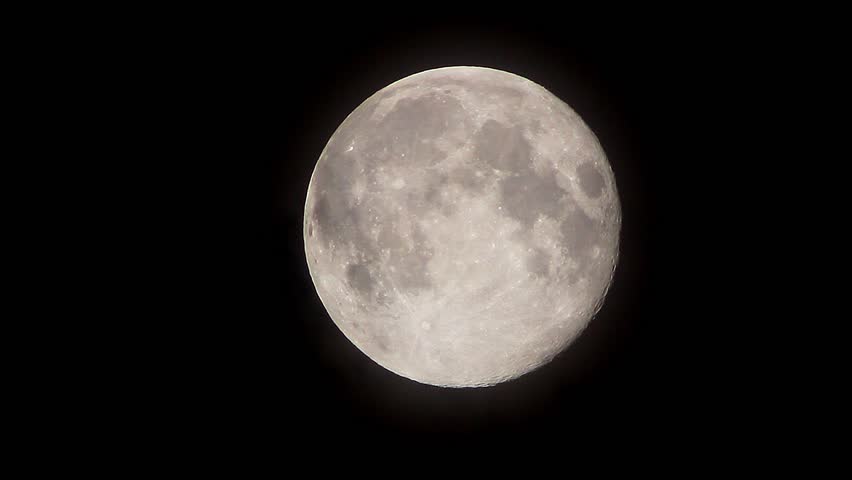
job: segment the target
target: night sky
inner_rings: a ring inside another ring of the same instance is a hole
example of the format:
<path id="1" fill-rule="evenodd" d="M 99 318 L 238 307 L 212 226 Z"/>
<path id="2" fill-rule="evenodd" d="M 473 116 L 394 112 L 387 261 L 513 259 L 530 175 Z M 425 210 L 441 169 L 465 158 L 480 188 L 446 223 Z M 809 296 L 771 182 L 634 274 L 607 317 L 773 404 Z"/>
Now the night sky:
<path id="1" fill-rule="evenodd" d="M 193 76 L 180 85 L 194 116 L 204 119 L 198 133 L 205 154 L 194 156 L 192 193 L 186 223 L 204 223 L 206 233 L 185 247 L 199 265 L 181 293 L 193 299 L 173 329 L 179 345 L 189 345 L 173 384 L 192 398 L 184 404 L 186 415 L 212 435 L 237 435 L 258 448 L 274 450 L 290 440 L 323 448 L 359 450 L 380 437 L 402 449 L 419 442 L 456 441 L 479 445 L 504 437 L 523 445 L 545 433 L 573 442 L 572 432 L 594 432 L 596 441 L 613 441 L 626 431 L 683 435 L 714 424 L 737 397 L 728 375 L 731 350 L 716 347 L 737 328 L 734 317 L 721 317 L 727 285 L 713 270 L 726 259 L 718 246 L 730 245 L 723 204 L 703 194 L 729 173 L 713 166 L 721 151 L 720 140 L 733 138 L 723 120 L 732 115 L 730 90 L 738 69 L 721 49 L 722 41 L 689 24 L 604 21 L 601 17 L 494 21 L 419 21 L 363 23 L 344 15 L 333 20 L 314 21 L 293 16 L 277 27 L 237 22 L 204 27 L 205 34 L 190 35 L 170 61 Z M 305 261 L 302 228 L 304 202 L 312 170 L 329 137 L 348 114 L 374 92 L 399 79 L 424 70 L 451 65 L 483 66 L 512 72 L 536 82 L 570 105 L 598 136 L 615 174 L 623 215 L 620 259 L 611 289 L 599 314 L 573 346 L 546 366 L 513 381 L 483 389 L 447 389 L 419 384 L 398 376 L 372 362 L 344 337 L 328 316 L 313 287 Z"/>

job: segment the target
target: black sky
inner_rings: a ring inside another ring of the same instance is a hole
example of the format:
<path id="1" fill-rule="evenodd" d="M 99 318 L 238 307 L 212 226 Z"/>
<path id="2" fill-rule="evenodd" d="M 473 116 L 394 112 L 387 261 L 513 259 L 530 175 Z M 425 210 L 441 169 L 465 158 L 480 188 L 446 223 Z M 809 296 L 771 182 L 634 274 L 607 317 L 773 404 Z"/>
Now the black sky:
<path id="1" fill-rule="evenodd" d="M 725 310 L 726 283 L 719 281 L 718 266 L 727 260 L 720 250 L 731 241 L 723 229 L 725 205 L 704 194 L 724 184 L 726 173 L 710 165 L 738 139 L 729 118 L 736 115 L 744 53 L 732 48 L 724 33 L 687 23 L 614 21 L 597 16 L 505 20 L 367 21 L 343 16 L 318 20 L 293 16 L 276 25 L 228 22 L 203 27 L 204 34 L 190 34 L 168 60 L 193 75 L 176 81 L 197 124 L 188 126 L 204 153 L 192 155 L 190 207 L 185 222 L 205 224 L 205 233 L 185 246 L 194 273 L 180 294 L 194 300 L 172 329 L 178 345 L 189 345 L 174 384 L 190 396 L 184 411 L 211 432 L 233 432 L 271 449 L 286 439 L 321 444 L 331 438 L 354 449 L 376 437 L 414 443 L 451 438 L 480 443 L 505 433 L 516 439 L 573 432 L 658 431 L 682 434 L 714 424 L 737 400 L 729 348 L 722 348 L 733 330 L 719 328 L 717 312 Z M 311 172 L 325 144 L 342 120 L 367 97 L 394 81 L 423 70 L 452 65 L 484 66 L 513 72 L 542 85 L 577 111 L 599 138 L 614 170 L 623 210 L 621 256 L 614 283 L 601 312 L 578 341 L 551 364 L 517 380 L 486 389 L 447 390 L 411 382 L 379 367 L 356 349 L 333 324 L 316 295 L 304 260 L 302 230 L 304 201 Z"/>

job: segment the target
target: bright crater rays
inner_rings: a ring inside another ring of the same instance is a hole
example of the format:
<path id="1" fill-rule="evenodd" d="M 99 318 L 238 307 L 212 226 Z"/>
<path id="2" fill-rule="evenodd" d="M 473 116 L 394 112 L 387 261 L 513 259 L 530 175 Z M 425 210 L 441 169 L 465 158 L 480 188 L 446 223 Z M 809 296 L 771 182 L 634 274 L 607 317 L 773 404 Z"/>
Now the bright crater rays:
<path id="1" fill-rule="evenodd" d="M 617 266 L 620 207 L 612 170 L 596 137 L 571 108 L 536 83 L 506 72 L 478 67 L 449 67 L 415 74 L 384 88 L 362 103 L 337 129 L 319 159 L 308 190 L 304 224 L 306 257 L 315 287 L 333 321 L 353 344 L 377 363 L 395 373 L 422 383 L 454 387 L 487 386 L 515 378 L 544 364 L 570 345 L 599 309 Z"/>

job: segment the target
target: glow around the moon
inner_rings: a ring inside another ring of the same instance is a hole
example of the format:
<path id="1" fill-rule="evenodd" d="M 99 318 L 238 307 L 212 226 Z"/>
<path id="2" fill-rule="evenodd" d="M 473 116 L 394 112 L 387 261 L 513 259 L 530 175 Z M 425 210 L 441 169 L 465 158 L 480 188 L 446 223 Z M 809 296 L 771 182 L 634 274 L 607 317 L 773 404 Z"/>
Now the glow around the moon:
<path id="1" fill-rule="evenodd" d="M 569 106 L 535 83 L 513 74 L 485 68 L 451 67 L 417 73 L 384 88 L 363 102 L 337 129 L 319 158 L 308 190 L 304 226 L 307 261 L 317 292 L 334 322 L 352 343 L 377 363 L 402 376 L 427 384 L 457 387 L 491 385 L 517 377 L 550 361 L 576 338 L 598 310 L 610 284 L 617 261 L 620 209 L 613 173 L 595 135 Z"/>

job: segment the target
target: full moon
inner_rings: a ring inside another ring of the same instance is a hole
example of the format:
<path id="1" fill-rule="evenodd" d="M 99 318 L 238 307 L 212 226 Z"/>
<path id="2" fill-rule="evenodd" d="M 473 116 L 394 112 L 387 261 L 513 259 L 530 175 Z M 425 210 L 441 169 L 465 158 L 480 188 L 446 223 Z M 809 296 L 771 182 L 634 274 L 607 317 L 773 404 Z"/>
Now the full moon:
<path id="1" fill-rule="evenodd" d="M 543 87 L 515 74 L 481 67 L 448 67 L 416 73 L 381 89 L 358 106 L 335 131 L 318 160 L 308 188 L 304 221 L 305 255 L 317 293 L 335 324 L 356 347 L 385 369 L 418 382 L 447 387 L 482 387 L 514 379 L 549 362 L 578 337 L 602 305 L 617 264 L 621 213 L 614 175 L 598 139 L 576 112 Z"/>

